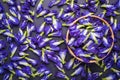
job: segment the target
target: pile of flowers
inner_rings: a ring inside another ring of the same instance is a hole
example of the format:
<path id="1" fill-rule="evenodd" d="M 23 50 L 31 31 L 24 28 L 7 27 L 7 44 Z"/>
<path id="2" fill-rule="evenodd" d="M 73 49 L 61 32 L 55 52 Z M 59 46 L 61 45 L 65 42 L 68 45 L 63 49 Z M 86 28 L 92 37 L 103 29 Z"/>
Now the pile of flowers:
<path id="1" fill-rule="evenodd" d="M 120 24 L 118 19 L 120 14 L 119 10 L 120 8 L 120 0 L 118 0 L 113 3 L 110 2 L 110 0 L 85 0 L 83 3 L 79 0 L 1 0 L 0 3 L 0 75 L 2 76 L 1 80 L 27 80 L 31 79 L 36 80 L 54 80 L 59 79 L 64 80 L 62 79 L 69 80 L 96 80 L 100 79 L 105 80 L 116 80 L 120 78 L 120 54 L 119 56 L 120 49 L 120 45 L 119 43 L 120 37 L 119 33 L 120 29 Z M 107 25 L 103 22 L 97 19 L 90 17 L 90 16 L 84 19 L 79 20 L 75 25 L 68 26 L 78 18 L 87 15 L 94 15 L 98 16 L 108 22 L 110 26 Z M 74 52 L 76 56 L 82 59 L 84 61 L 80 61 L 71 55 L 68 49 L 68 46 Z M 66 37 L 67 30 L 69 30 L 69 40 L 67 44 Z M 89 63 L 90 60 L 95 60 L 98 62 L 93 63 Z M 101 58 L 105 58 L 102 61 Z"/>

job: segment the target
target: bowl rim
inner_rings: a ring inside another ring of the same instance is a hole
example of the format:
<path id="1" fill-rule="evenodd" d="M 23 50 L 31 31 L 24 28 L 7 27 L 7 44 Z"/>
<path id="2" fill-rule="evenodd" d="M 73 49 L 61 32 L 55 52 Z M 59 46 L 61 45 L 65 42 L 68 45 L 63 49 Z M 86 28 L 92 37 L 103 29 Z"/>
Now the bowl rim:
<path id="1" fill-rule="evenodd" d="M 77 23 L 80 19 L 83 19 L 88 17 L 96 18 L 102 21 L 102 22 L 104 22 L 109 28 L 111 33 L 111 37 L 113 39 L 112 44 L 111 43 L 110 49 L 106 55 L 107 55 L 98 60 L 91 60 L 88 62 L 87 63 L 96 63 L 104 59 L 105 58 L 109 55 L 114 45 L 114 33 L 113 33 L 112 27 L 110 25 L 106 20 L 100 17 L 95 15 L 85 15 L 85 16 L 82 16 L 73 21 L 72 23 L 69 25 L 69 27 L 74 25 L 75 23 Z M 73 57 L 82 62 L 84 62 L 84 60 L 79 57 L 78 57 L 74 54 L 74 52 L 71 50 L 71 48 L 67 45 L 68 50 Z M 66 33 L 66 44 L 69 42 L 69 29 L 67 30 L 67 33 Z M 86 63 L 86 62 L 85 63 Z"/>

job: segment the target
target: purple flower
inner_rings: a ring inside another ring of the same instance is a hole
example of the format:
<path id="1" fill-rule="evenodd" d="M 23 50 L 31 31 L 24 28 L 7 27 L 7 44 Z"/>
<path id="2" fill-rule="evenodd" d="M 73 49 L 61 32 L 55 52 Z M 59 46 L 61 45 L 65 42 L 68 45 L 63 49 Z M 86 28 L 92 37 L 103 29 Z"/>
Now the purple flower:
<path id="1" fill-rule="evenodd" d="M 33 74 L 32 73 L 31 68 L 27 66 L 25 67 L 24 68 L 23 66 L 22 71 L 29 75 Z"/>
<path id="2" fill-rule="evenodd" d="M 31 5 L 31 6 L 35 7 L 37 0 L 27 0 Z"/>
<path id="3" fill-rule="evenodd" d="M 83 71 L 83 67 L 81 66 L 77 68 L 71 75 L 72 76 L 78 75 Z"/>
<path id="4" fill-rule="evenodd" d="M 10 15 L 11 14 L 6 13 L 7 17 L 8 17 L 8 21 L 10 24 L 17 25 L 19 24 L 19 22 L 18 18 Z"/>
<path id="5" fill-rule="evenodd" d="M 0 12 L 1 14 L 4 10 L 4 8 L 2 4 L 0 2 Z"/>
<path id="6" fill-rule="evenodd" d="M 16 5 L 16 1 L 14 0 L 4 0 L 2 1 L 6 3 L 11 6 L 12 6 Z"/>
<path id="7" fill-rule="evenodd" d="M 70 79 L 66 76 L 68 75 L 65 75 L 65 74 L 61 72 L 57 72 L 56 76 L 63 79 L 69 80 Z"/>
<path id="8" fill-rule="evenodd" d="M 52 24 L 53 22 L 52 27 L 56 30 L 60 30 L 62 27 L 62 23 L 57 19 L 56 18 L 54 15 L 52 18 L 53 20 Z"/>
<path id="9" fill-rule="evenodd" d="M 65 65 L 66 68 L 69 69 L 72 67 L 75 59 L 73 58 L 69 60 Z"/>
<path id="10" fill-rule="evenodd" d="M 28 75 L 24 72 L 21 70 L 16 70 L 16 75 L 20 77 L 25 77 L 29 78 L 29 75 Z"/>
<path id="11" fill-rule="evenodd" d="M 49 34 L 47 35 L 50 37 L 60 37 L 62 35 L 62 31 L 60 30 L 61 31 L 56 31 Z"/>
<path id="12" fill-rule="evenodd" d="M 20 45 L 19 51 L 20 49 L 20 51 L 24 51 L 28 50 L 29 45 L 27 44 L 23 45 Z"/>
<path id="13" fill-rule="evenodd" d="M 24 30 L 27 26 L 28 22 L 25 20 L 20 23 L 20 28 Z"/>
<path id="14" fill-rule="evenodd" d="M 1 40 L 0 41 L 0 50 L 6 47 L 6 45 L 5 41 Z"/>
<path id="15" fill-rule="evenodd" d="M 65 3 L 66 5 L 66 0 L 62 0 L 56 5 L 59 7 L 64 5 Z"/>
<path id="16" fill-rule="evenodd" d="M 4 75 L 3 80 L 9 80 L 10 76 L 10 73 L 8 73 Z"/>
<path id="17" fill-rule="evenodd" d="M 39 33 L 43 32 L 46 24 L 46 22 L 43 22 L 40 26 L 36 28 L 36 31 Z"/>
<path id="18" fill-rule="evenodd" d="M 52 27 L 50 26 L 45 26 L 44 30 L 45 34 L 46 35 L 48 35 L 51 31 L 52 33 Z"/>
<path id="19" fill-rule="evenodd" d="M 12 57 L 11 61 L 12 60 L 13 61 L 18 61 L 22 59 L 23 59 L 23 57 L 16 56 Z"/>
<path id="20" fill-rule="evenodd" d="M 0 74 L 3 74 L 4 72 L 4 71 L 3 67 L 0 67 Z"/>
<path id="21" fill-rule="evenodd" d="M 54 6 L 55 5 L 59 4 L 60 1 L 56 0 L 53 0 L 49 2 L 48 7 L 50 7 L 50 8 Z"/>
<path id="22" fill-rule="evenodd" d="M 52 24 L 52 18 L 50 17 L 45 17 L 44 20 L 47 24 Z"/>
<path id="23" fill-rule="evenodd" d="M 37 60 L 30 58 L 25 57 L 25 58 L 28 62 L 29 63 L 34 66 L 36 66 L 38 64 Z"/>

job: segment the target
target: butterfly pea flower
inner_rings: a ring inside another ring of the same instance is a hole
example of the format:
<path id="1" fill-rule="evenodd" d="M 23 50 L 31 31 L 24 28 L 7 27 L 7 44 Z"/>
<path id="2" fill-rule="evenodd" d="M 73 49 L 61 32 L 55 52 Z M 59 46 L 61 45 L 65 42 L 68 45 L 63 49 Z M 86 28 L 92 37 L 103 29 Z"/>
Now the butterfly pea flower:
<path id="1" fill-rule="evenodd" d="M 3 74 L 5 72 L 3 67 L 0 67 L 0 74 Z"/>
<path id="2" fill-rule="evenodd" d="M 61 7 L 60 11 L 57 16 L 58 19 L 61 18 L 62 15 L 64 11 L 63 7 L 62 9 Z"/>
<path id="3" fill-rule="evenodd" d="M 51 10 L 49 13 L 44 16 L 44 17 L 48 17 L 57 16 L 58 15 L 58 11 L 56 10 Z"/>
<path id="4" fill-rule="evenodd" d="M 73 37 L 71 38 L 70 39 L 68 43 L 69 46 L 72 46 L 74 44 L 75 38 Z"/>
<path id="5" fill-rule="evenodd" d="M 66 63 L 65 60 L 67 51 L 65 50 L 61 50 L 59 53 L 60 59 L 61 57 L 61 61 L 64 65 Z"/>
<path id="6" fill-rule="evenodd" d="M 79 63 L 75 62 L 73 65 L 72 69 L 74 69 L 78 67 L 79 65 L 80 67 L 81 62 L 77 62 Z"/>
<path id="7" fill-rule="evenodd" d="M 17 8 L 15 7 L 11 7 L 10 6 L 9 11 L 14 17 L 18 17 L 18 15 Z"/>
<path id="8" fill-rule="evenodd" d="M 8 36 L 12 38 L 16 37 L 14 36 L 13 33 L 8 30 L 6 30 L 3 34 L 3 35 Z"/>
<path id="9" fill-rule="evenodd" d="M 24 43 L 26 40 L 27 31 L 26 31 L 23 33 L 21 29 L 20 32 L 17 33 L 15 38 L 17 42 L 21 44 L 21 43 L 25 44 Z"/>
<path id="10" fill-rule="evenodd" d="M 86 49 L 89 45 L 93 44 L 93 41 L 91 40 L 87 42 L 83 47 L 83 49 Z"/>
<path id="11" fill-rule="evenodd" d="M 88 8 L 89 4 L 88 6 L 88 3 L 84 3 L 79 5 L 81 9 L 82 8 Z"/>
<path id="12" fill-rule="evenodd" d="M 25 14 L 29 14 L 30 6 L 30 4 L 26 2 L 24 3 L 22 4 L 24 5 L 18 6 L 18 7 L 21 12 Z"/>
<path id="13" fill-rule="evenodd" d="M 19 50 L 22 51 L 26 51 L 28 49 L 29 45 L 27 44 L 23 45 L 20 45 L 20 46 Z"/>
<path id="14" fill-rule="evenodd" d="M 63 67 L 61 67 L 57 64 L 55 64 L 56 68 L 63 73 L 65 73 L 65 71 Z"/>
<path id="15" fill-rule="evenodd" d="M 51 33 L 53 31 L 52 26 L 45 26 L 44 33 L 45 31 L 45 35 L 49 35 L 49 33 Z"/>
<path id="16" fill-rule="evenodd" d="M 1 17 L 2 22 L 1 20 L 2 24 L 3 25 L 5 25 L 2 27 L 5 27 L 9 29 L 10 31 L 11 29 L 11 27 L 9 22 L 5 13 L 4 13 L 0 15 Z"/>
<path id="17" fill-rule="evenodd" d="M 114 74 L 109 74 L 109 75 L 101 79 L 104 80 L 117 80 L 116 75 Z"/>
<path id="18" fill-rule="evenodd" d="M 32 67 L 31 64 L 30 64 L 25 60 L 21 60 L 17 62 L 19 63 L 18 64 L 23 66 L 27 66 Z"/>
<path id="19" fill-rule="evenodd" d="M 24 55 L 23 57 L 16 56 L 12 57 L 11 61 L 12 60 L 13 61 L 18 61 L 24 58 Z"/>
<path id="20" fill-rule="evenodd" d="M 21 70 L 16 70 L 15 74 L 18 76 L 23 77 L 29 78 L 30 76 L 26 74 L 26 73 Z"/>
<path id="21" fill-rule="evenodd" d="M 41 60 L 45 63 L 49 63 L 47 57 L 46 53 L 45 55 L 45 50 L 46 49 L 42 48 L 40 59 Z"/>
<path id="22" fill-rule="evenodd" d="M 59 4 L 60 0 L 53 0 L 49 2 L 48 7 L 50 8 L 58 4 Z"/>
<path id="23" fill-rule="evenodd" d="M 91 33 L 91 37 L 93 41 L 94 40 L 95 43 L 98 44 L 98 39 L 97 41 L 96 34 L 95 33 Z"/>
<path id="24" fill-rule="evenodd" d="M 57 5 L 58 7 L 62 6 L 66 4 L 66 0 L 60 0 L 60 1 Z"/>
<path id="25" fill-rule="evenodd" d="M 47 24 L 52 24 L 52 18 L 50 17 L 45 17 L 44 20 Z"/>
<path id="26" fill-rule="evenodd" d="M 32 5 L 30 6 L 35 7 L 37 0 L 26 0 Z"/>
<path id="27" fill-rule="evenodd" d="M 20 23 L 20 27 L 23 31 L 27 26 L 28 22 L 25 20 L 24 20 Z"/>
<path id="28" fill-rule="evenodd" d="M 36 12 L 38 13 L 43 10 L 43 6 L 42 5 L 44 1 L 45 0 L 40 0 L 37 6 Z"/>
<path id="29" fill-rule="evenodd" d="M 8 17 L 8 21 L 12 24 L 14 25 L 18 25 L 19 23 L 19 21 L 17 17 L 12 16 L 8 13 L 6 13 L 7 17 Z"/>
<path id="30" fill-rule="evenodd" d="M 0 12 L 1 14 L 4 10 L 4 8 L 2 4 L 0 2 Z"/>
<path id="31" fill-rule="evenodd" d="M 46 49 L 54 51 L 59 51 L 60 49 L 60 47 L 56 46 L 46 46 Z"/>
<path id="32" fill-rule="evenodd" d="M 63 68 L 63 66 L 61 62 L 60 61 L 60 57 L 55 55 L 51 56 L 53 55 L 47 54 L 48 59 L 55 63 L 56 66 L 60 68 Z"/>
<path id="33" fill-rule="evenodd" d="M 111 43 L 110 45 L 111 40 L 107 40 L 104 36 L 103 38 L 103 42 L 104 46 L 109 47 L 110 47 Z M 109 41 L 110 41 L 110 42 L 109 43 Z"/>
<path id="34" fill-rule="evenodd" d="M 72 76 L 78 75 L 82 72 L 83 68 L 81 65 L 80 67 L 75 70 L 71 75 Z"/>
<path id="35" fill-rule="evenodd" d="M 112 29 L 115 31 L 117 30 L 117 26 L 118 22 L 116 18 L 113 23 Z"/>
<path id="36" fill-rule="evenodd" d="M 33 24 L 29 24 L 27 27 L 27 36 L 30 36 L 31 35 L 31 31 L 32 33 L 35 29 L 35 25 Z"/>
<path id="37" fill-rule="evenodd" d="M 44 76 L 43 76 L 41 80 L 45 80 L 50 79 L 48 78 L 52 76 L 52 73 Z"/>
<path id="38" fill-rule="evenodd" d="M 79 11 L 80 11 L 80 6 L 77 4 L 72 5 L 74 6 L 70 6 L 71 10 L 76 12 Z"/>
<path id="39" fill-rule="evenodd" d="M 117 63 L 117 67 L 120 68 L 120 59 L 118 57 Z"/>
<path id="40" fill-rule="evenodd" d="M 5 40 L 4 42 L 1 38 L 0 43 L 0 50 L 6 47 L 6 45 Z"/>
<path id="41" fill-rule="evenodd" d="M 26 39 L 30 47 L 32 47 L 32 48 L 36 49 L 36 45 L 30 40 L 32 39 L 27 39 L 29 38 Z"/>
<path id="42" fill-rule="evenodd" d="M 95 13 L 97 12 L 97 7 L 93 6 L 95 7 L 88 7 L 89 11 Z"/>
<path id="43" fill-rule="evenodd" d="M 31 68 L 28 66 L 24 67 L 22 69 L 23 72 L 29 75 L 33 74 L 32 73 Z"/>
<path id="44" fill-rule="evenodd" d="M 101 8 L 109 9 L 114 10 L 117 8 L 113 5 L 110 4 L 106 5 L 108 4 L 104 4 L 100 6 L 102 7 Z"/>
<path id="45" fill-rule="evenodd" d="M 120 76 L 120 71 L 118 69 L 112 68 L 111 69 L 119 78 Z"/>
<path id="46" fill-rule="evenodd" d="M 45 27 L 46 23 L 47 22 L 43 22 L 40 26 L 36 28 L 37 32 L 39 33 L 43 32 L 46 26 Z"/>
<path id="47" fill-rule="evenodd" d="M 58 19 L 57 20 L 55 16 L 52 16 L 53 22 L 51 23 L 53 23 L 52 27 L 56 30 L 58 30 L 62 28 L 62 24 Z"/>
<path id="48" fill-rule="evenodd" d="M 33 17 L 34 16 L 28 15 L 23 15 L 23 17 L 24 19 L 29 21 L 33 23 L 34 22 Z"/>
<path id="49" fill-rule="evenodd" d="M 115 64 L 116 63 L 118 59 L 118 52 L 116 52 L 118 51 L 114 52 L 112 56 L 113 56 L 113 60 Z"/>
<path id="50" fill-rule="evenodd" d="M 69 60 L 65 65 L 66 69 L 68 69 L 72 68 L 72 67 L 74 63 L 75 58 L 73 58 Z"/>
<path id="51" fill-rule="evenodd" d="M 18 48 L 15 44 L 10 44 L 11 53 L 10 57 L 12 58 L 15 54 Z"/>
<path id="52" fill-rule="evenodd" d="M 28 56 L 30 55 L 26 53 L 21 51 L 22 52 L 17 53 L 19 54 L 19 56 L 23 57 L 24 56 Z"/>
<path id="53" fill-rule="evenodd" d="M 19 66 L 16 62 L 12 62 L 13 68 L 16 69 L 22 69 L 21 66 Z"/>
<path id="54" fill-rule="evenodd" d="M 42 65 L 44 64 L 40 65 L 36 72 L 33 74 L 33 78 L 34 77 L 38 75 L 42 74 L 46 71 L 48 71 L 48 68 L 44 65 Z"/>
<path id="55" fill-rule="evenodd" d="M 69 4 L 64 10 L 64 13 L 68 14 L 66 13 L 72 13 L 73 10 L 71 8 Z"/>
<path id="56" fill-rule="evenodd" d="M 56 76 L 63 79 L 70 80 L 68 76 L 65 74 L 61 72 L 57 72 Z"/>
<path id="57" fill-rule="evenodd" d="M 49 13 L 49 10 L 47 9 L 43 9 L 42 11 L 38 13 L 36 17 L 38 18 L 45 15 Z"/>
<path id="58" fill-rule="evenodd" d="M 80 30 L 76 29 L 71 31 L 70 30 L 70 34 L 71 36 L 76 38 L 77 37 L 80 35 Z"/>
<path id="59" fill-rule="evenodd" d="M 37 60 L 31 58 L 25 57 L 25 58 L 28 62 L 34 66 L 38 64 Z"/>
<path id="60" fill-rule="evenodd" d="M 17 78 L 20 80 L 28 80 L 28 78 L 20 77 Z"/>
<path id="61" fill-rule="evenodd" d="M 7 5 L 13 6 L 17 3 L 16 2 L 15 0 L 2 0 L 3 2 L 9 4 Z"/>
<path id="62" fill-rule="evenodd" d="M 95 72 L 93 73 L 89 73 L 88 80 L 94 79 L 98 79 L 102 74 L 102 72 Z"/>
<path id="63" fill-rule="evenodd" d="M 22 60 L 17 62 L 19 63 L 18 64 L 22 66 L 29 66 L 33 72 L 37 70 L 33 67 L 31 66 L 33 65 L 29 64 L 26 60 Z"/>
<path id="64" fill-rule="evenodd" d="M 105 71 L 111 68 L 112 68 L 113 64 L 114 66 L 114 62 L 115 61 L 111 60 L 110 61 L 106 63 L 104 70 Z"/>
<path id="65" fill-rule="evenodd" d="M 9 80 L 10 76 L 10 73 L 6 73 L 3 77 L 3 80 Z"/>
<path id="66" fill-rule="evenodd" d="M 47 46 L 45 45 L 47 45 L 47 41 L 48 42 L 53 38 L 43 38 L 42 40 L 41 38 L 39 45 L 38 43 L 39 47 Z"/>
<path id="67" fill-rule="evenodd" d="M 37 56 L 41 56 L 41 50 L 33 49 L 34 48 L 30 48 L 28 49 L 37 55 Z"/>
<path id="68" fill-rule="evenodd" d="M 5 30 L 0 30 L 0 34 L 2 34 L 7 31 Z"/>
<path id="69" fill-rule="evenodd" d="M 106 10 L 103 10 L 103 12 L 97 15 L 100 16 L 98 17 L 104 18 L 106 13 Z"/>
<path id="70" fill-rule="evenodd" d="M 51 40 L 50 42 L 50 46 L 57 46 L 61 45 L 64 41 L 65 40 L 59 40 L 61 41 L 55 40 Z"/>
<path id="71" fill-rule="evenodd" d="M 61 16 L 62 20 L 66 21 L 67 20 L 72 16 L 74 15 L 73 12 L 67 12 L 69 13 L 65 13 Z"/>
<path id="72" fill-rule="evenodd" d="M 11 63 L 3 65 L 4 69 L 5 69 L 9 71 L 14 74 L 15 74 L 14 68 L 12 64 L 13 63 Z"/>

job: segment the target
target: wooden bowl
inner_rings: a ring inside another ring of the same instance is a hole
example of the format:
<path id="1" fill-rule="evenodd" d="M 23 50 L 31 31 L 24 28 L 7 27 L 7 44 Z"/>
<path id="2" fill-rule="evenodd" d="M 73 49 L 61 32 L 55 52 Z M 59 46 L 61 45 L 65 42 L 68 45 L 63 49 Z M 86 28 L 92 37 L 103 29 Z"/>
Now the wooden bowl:
<path id="1" fill-rule="evenodd" d="M 70 24 L 68 25 L 71 26 L 72 26 L 76 23 L 81 19 L 84 19 L 88 17 L 96 18 L 100 20 L 106 24 L 109 28 L 111 33 L 111 37 L 113 40 L 112 45 L 111 43 L 110 49 L 106 55 L 107 56 L 105 56 L 99 60 L 91 60 L 87 63 L 96 63 L 101 60 L 102 60 L 107 57 L 110 53 L 114 45 L 114 34 L 112 28 L 108 22 L 102 18 L 98 17 L 100 16 L 91 15 L 88 15 L 80 17 L 74 21 Z M 69 46 L 67 46 L 68 49 L 71 55 L 78 60 L 82 62 L 84 62 L 84 60 L 76 56 Z M 66 38 L 66 42 L 68 45 L 69 37 L 69 29 L 67 31 Z"/>

